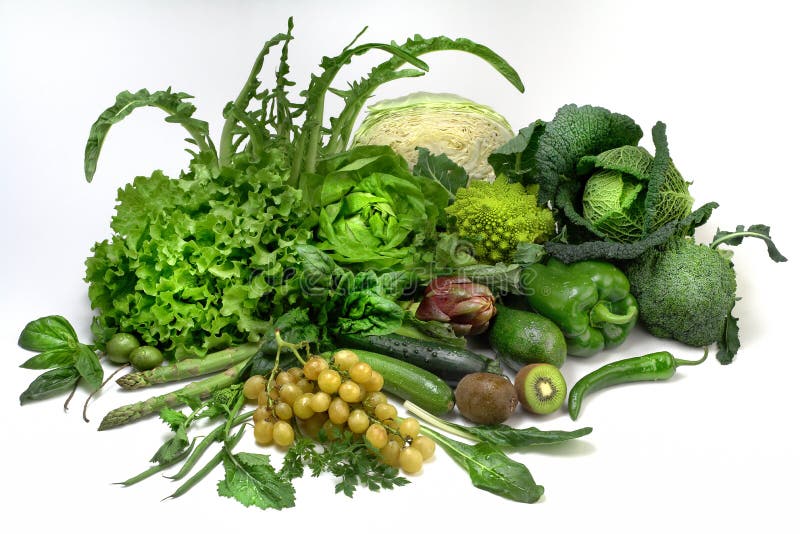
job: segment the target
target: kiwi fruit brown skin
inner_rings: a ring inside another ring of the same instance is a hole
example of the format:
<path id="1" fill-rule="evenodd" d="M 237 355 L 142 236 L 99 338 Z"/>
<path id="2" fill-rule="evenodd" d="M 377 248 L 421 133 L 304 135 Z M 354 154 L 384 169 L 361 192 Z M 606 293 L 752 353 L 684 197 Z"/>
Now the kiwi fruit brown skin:
<path id="1" fill-rule="evenodd" d="M 532 363 L 521 368 L 517 373 L 514 380 L 514 386 L 520 403 L 526 411 L 539 415 L 545 415 L 555 412 L 564 404 L 567 394 L 567 387 L 565 379 L 559 369 L 553 365 L 545 363 Z"/>
<path id="2" fill-rule="evenodd" d="M 477 372 L 465 375 L 458 383 L 454 392 L 456 407 L 462 416 L 474 423 L 490 425 L 503 423 L 513 414 L 519 403 L 517 392 L 514 385 L 508 377 L 499 374 L 486 372 Z"/>

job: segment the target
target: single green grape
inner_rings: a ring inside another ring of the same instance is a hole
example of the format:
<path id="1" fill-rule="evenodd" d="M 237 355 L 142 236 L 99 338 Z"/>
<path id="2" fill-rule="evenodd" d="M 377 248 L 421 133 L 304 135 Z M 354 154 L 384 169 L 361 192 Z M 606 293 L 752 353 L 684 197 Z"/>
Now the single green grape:
<path id="1" fill-rule="evenodd" d="M 152 369 L 162 364 L 164 360 L 163 354 L 161 352 L 158 348 L 151 346 L 140 346 L 131 351 L 129 358 L 130 358 L 130 363 L 137 369 L 141 371 Z"/>
<path id="2" fill-rule="evenodd" d="M 130 353 L 141 345 L 136 337 L 128 333 L 116 333 L 106 342 L 106 354 L 110 361 L 116 364 L 124 364 L 129 362 Z"/>

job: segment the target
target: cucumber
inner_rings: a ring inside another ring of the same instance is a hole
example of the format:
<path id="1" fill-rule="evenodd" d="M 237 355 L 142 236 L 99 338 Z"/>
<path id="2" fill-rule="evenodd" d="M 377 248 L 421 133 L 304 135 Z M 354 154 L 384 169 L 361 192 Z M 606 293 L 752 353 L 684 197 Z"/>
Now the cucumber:
<path id="1" fill-rule="evenodd" d="M 443 415 L 451 411 L 454 405 L 454 394 L 452 388 L 443 380 L 432 373 L 407 362 L 385 355 L 359 349 L 350 349 L 358 355 L 360 360 L 367 363 L 384 377 L 383 391 L 396 396 L 403 400 L 408 400 L 428 411 L 436 415 Z"/>
<path id="2" fill-rule="evenodd" d="M 451 386 L 455 386 L 467 374 L 478 372 L 490 372 L 498 374 L 504 374 L 498 361 L 493 358 L 465 349 L 441 344 L 433 341 L 423 340 L 392 334 L 377 336 L 362 336 L 350 334 L 340 335 L 337 339 L 340 345 L 382 354 L 404 361 L 428 371 L 439 377 Z"/>

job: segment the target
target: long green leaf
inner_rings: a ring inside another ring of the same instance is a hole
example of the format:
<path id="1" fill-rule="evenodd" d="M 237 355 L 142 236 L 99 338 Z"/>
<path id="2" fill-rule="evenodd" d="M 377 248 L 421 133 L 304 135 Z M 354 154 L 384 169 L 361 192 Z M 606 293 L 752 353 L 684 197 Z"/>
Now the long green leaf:
<path id="1" fill-rule="evenodd" d="M 121 121 L 136 109 L 142 107 L 154 107 L 162 110 L 167 113 L 166 122 L 181 124 L 189 133 L 192 139 L 201 151 L 207 151 L 216 154 L 213 145 L 208 136 L 209 130 L 207 122 L 191 117 L 197 108 L 186 100 L 193 97 L 183 92 L 175 93 L 169 88 L 165 90 L 152 93 L 144 88 L 134 93 L 127 91 L 119 93 L 114 104 L 102 112 L 91 128 L 85 149 L 84 168 L 86 180 L 91 182 L 96 171 L 100 151 L 111 126 Z"/>
<path id="2" fill-rule="evenodd" d="M 434 440 L 461 466 L 467 471 L 474 486 L 478 488 L 518 502 L 531 503 L 538 501 L 544 492 L 544 488 L 536 483 L 527 467 L 522 464 L 511 459 L 497 446 L 480 442 L 474 445 L 469 445 L 446 437 L 424 426 L 423 432 L 428 435 Z"/>
<path id="3" fill-rule="evenodd" d="M 344 106 L 338 118 L 331 120 L 331 135 L 322 155 L 332 154 L 343 151 L 347 146 L 359 113 L 378 87 L 388 82 L 404 77 L 421 76 L 424 72 L 407 69 L 399 70 L 407 62 L 398 55 L 373 68 L 367 76 L 359 81 L 351 84 L 349 91 L 336 91 L 336 94 L 344 99 Z M 504 59 L 486 46 L 464 38 L 453 39 L 443 36 L 424 38 L 418 34 L 398 47 L 415 57 L 437 51 L 459 51 L 472 54 L 485 61 L 496 70 L 518 90 L 524 93 L 524 85 L 517 71 Z"/>

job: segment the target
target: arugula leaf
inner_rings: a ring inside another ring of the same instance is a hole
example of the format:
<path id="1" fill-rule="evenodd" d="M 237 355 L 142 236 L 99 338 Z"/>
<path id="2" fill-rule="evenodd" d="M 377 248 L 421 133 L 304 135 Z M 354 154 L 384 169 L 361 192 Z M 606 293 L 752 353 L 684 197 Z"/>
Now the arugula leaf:
<path id="1" fill-rule="evenodd" d="M 59 315 L 52 315 L 37 319 L 28 323 L 21 332 L 18 343 L 21 348 L 32 351 L 44 352 L 56 349 L 75 348 L 78 342 L 77 335 L 71 324 L 63 317 Z"/>
<path id="2" fill-rule="evenodd" d="M 74 366 L 63 367 L 50 370 L 38 376 L 19 397 L 20 404 L 24 404 L 30 401 L 43 399 L 67 390 L 74 386 L 82 376 Z"/>
<path id="3" fill-rule="evenodd" d="M 466 444 L 445 436 L 425 427 L 424 432 L 437 442 L 469 475 L 473 485 L 478 488 L 518 502 L 531 503 L 538 501 L 544 492 L 544 488 L 535 482 L 530 472 L 526 466 L 509 458 L 497 445 L 482 442 L 472 445 Z"/>
<path id="4" fill-rule="evenodd" d="M 104 372 L 97 355 L 93 349 L 86 345 L 80 344 L 75 354 L 75 367 L 88 384 L 92 390 L 99 389 L 103 380 Z"/>
<path id="5" fill-rule="evenodd" d="M 247 506 L 256 506 L 262 509 L 281 509 L 294 506 L 295 502 L 295 490 L 291 483 L 279 475 L 271 464 L 269 456 L 261 454 L 243 452 L 232 454 L 226 450 L 223 460 L 225 475 L 224 479 L 219 482 L 217 487 L 219 495 L 232 498 Z"/>
<path id="6" fill-rule="evenodd" d="M 745 237 L 755 237 L 761 239 L 765 242 L 769 257 L 775 262 L 784 262 L 788 259 L 780 253 L 771 238 L 770 233 L 770 227 L 762 224 L 755 224 L 745 229 L 745 225 L 738 225 L 735 231 L 723 231 L 718 229 L 709 246 L 714 249 L 721 244 L 736 246 L 740 245 Z"/>
<path id="7" fill-rule="evenodd" d="M 430 178 L 439 184 L 447 191 L 449 200 L 452 202 L 455 198 L 456 191 L 460 188 L 466 187 L 469 177 L 464 168 L 454 162 L 444 154 L 434 155 L 426 148 L 422 147 L 417 147 L 418 159 L 416 164 L 412 170 L 413 174 Z"/>

